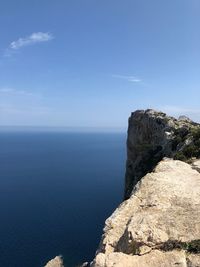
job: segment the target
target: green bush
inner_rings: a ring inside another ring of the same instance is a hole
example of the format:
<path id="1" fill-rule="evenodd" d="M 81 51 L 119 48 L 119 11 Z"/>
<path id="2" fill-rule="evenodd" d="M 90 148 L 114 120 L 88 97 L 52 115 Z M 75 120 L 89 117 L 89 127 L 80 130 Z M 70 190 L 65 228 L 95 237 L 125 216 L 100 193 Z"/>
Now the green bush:
<path id="1" fill-rule="evenodd" d="M 186 157 L 187 158 L 196 157 L 198 152 L 198 147 L 194 144 L 190 144 L 192 145 L 186 146 L 183 150 L 183 152 Z"/>
<path id="2" fill-rule="evenodd" d="M 191 242 L 187 244 L 187 251 L 191 253 L 200 253 L 200 240 L 195 240 L 191 241 Z"/>
<path id="3" fill-rule="evenodd" d="M 193 137 L 196 141 L 200 139 L 200 127 L 196 127 L 198 128 L 193 128 L 191 132 L 192 132 L 192 135 Z"/>
<path id="4" fill-rule="evenodd" d="M 187 162 L 193 157 L 200 158 L 200 127 L 196 127 L 191 129 L 187 132 L 187 135 L 185 135 L 186 131 L 184 132 L 182 129 L 180 132 L 180 129 L 175 132 L 176 135 L 172 143 L 172 147 L 173 151 L 176 151 L 178 143 L 184 142 L 184 140 L 188 138 L 192 138 L 192 143 L 184 147 L 185 148 L 181 151 L 179 151 L 175 154 L 174 159 L 175 159 Z"/>

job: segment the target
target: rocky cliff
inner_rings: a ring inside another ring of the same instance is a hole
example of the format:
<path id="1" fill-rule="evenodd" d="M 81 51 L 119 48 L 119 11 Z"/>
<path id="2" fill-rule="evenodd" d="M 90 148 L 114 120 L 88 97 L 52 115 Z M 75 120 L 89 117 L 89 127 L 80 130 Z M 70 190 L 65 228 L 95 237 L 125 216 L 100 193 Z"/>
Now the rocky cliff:
<path id="1" fill-rule="evenodd" d="M 200 159 L 200 125 L 183 116 L 178 119 L 178 120 L 163 113 L 152 110 L 140 110 L 131 114 L 129 121 L 127 144 L 127 159 L 125 181 L 125 200 L 106 221 L 104 231 L 100 245 L 95 258 L 90 266 L 95 267 L 168 267 L 174 266 L 191 267 L 200 267 Z"/>
<path id="2" fill-rule="evenodd" d="M 106 221 L 101 241 L 94 260 L 89 264 L 83 266 L 98 267 L 170 267 L 174 266 L 187 267 L 200 267 L 200 158 L 200 125 L 183 116 L 178 119 L 166 116 L 164 113 L 151 110 L 132 112 L 129 122 L 127 142 L 127 159 L 125 181 L 125 200 Z M 62 265 L 54 265 L 58 267 Z"/>
<path id="3" fill-rule="evenodd" d="M 181 116 L 178 120 L 172 117 L 167 116 L 165 113 L 155 111 L 150 109 L 148 110 L 139 110 L 132 113 L 129 120 L 127 143 L 127 159 L 125 181 L 125 200 L 129 197 L 133 188 L 137 183 L 146 173 L 151 172 L 160 160 L 165 157 L 168 157 L 185 161 L 189 161 L 193 157 L 200 157 L 200 125 L 193 122 L 185 116 Z"/>

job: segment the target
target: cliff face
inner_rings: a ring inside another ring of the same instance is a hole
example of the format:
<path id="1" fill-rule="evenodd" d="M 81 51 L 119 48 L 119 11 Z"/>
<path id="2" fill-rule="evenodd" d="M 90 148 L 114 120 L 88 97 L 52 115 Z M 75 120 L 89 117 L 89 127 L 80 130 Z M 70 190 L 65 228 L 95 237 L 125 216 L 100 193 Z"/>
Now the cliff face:
<path id="1" fill-rule="evenodd" d="M 166 116 L 164 113 L 151 110 L 132 112 L 129 122 L 127 142 L 127 160 L 125 180 L 125 200 L 106 221 L 103 235 L 95 258 L 91 264 L 86 263 L 82 266 L 101 267 L 172 267 L 178 266 L 183 267 L 200 267 L 200 261 L 200 146 L 200 125 L 191 121 L 185 117 L 181 117 L 178 121 L 174 118 Z M 62 262 L 58 262 L 58 264 L 53 266 L 62 266 Z"/>
<path id="2" fill-rule="evenodd" d="M 134 187 L 141 178 L 147 173 L 153 170 L 159 161 L 164 157 L 169 157 L 186 161 L 193 157 L 200 157 L 200 128 L 198 124 L 193 122 L 187 118 L 183 116 L 178 120 L 172 117 L 166 116 L 166 114 L 152 110 L 138 110 L 131 114 L 129 121 L 127 144 L 127 159 L 125 181 L 125 200 L 129 197 Z"/>
<path id="3" fill-rule="evenodd" d="M 95 259 L 90 266 L 94 267 L 167 267 L 175 266 L 186 267 L 195 267 L 200 266 L 200 175 L 198 171 L 193 169 L 191 165 L 183 162 L 171 159 L 163 159 L 157 166 L 153 172 L 146 175 L 137 184 L 130 198 L 122 203 L 106 221 L 103 235 L 101 243 Z M 200 163 L 198 160 L 197 165 Z"/>
<path id="4" fill-rule="evenodd" d="M 174 266 L 187 267 L 200 267 L 200 159 L 200 125 L 191 121 L 185 117 L 181 117 L 178 121 L 174 118 L 166 116 L 166 114 L 152 110 L 132 112 L 129 122 L 127 142 L 127 160 L 125 180 L 125 200 L 106 221 L 104 231 L 100 245 L 94 260 L 89 266 L 94 267 L 170 267 Z"/>

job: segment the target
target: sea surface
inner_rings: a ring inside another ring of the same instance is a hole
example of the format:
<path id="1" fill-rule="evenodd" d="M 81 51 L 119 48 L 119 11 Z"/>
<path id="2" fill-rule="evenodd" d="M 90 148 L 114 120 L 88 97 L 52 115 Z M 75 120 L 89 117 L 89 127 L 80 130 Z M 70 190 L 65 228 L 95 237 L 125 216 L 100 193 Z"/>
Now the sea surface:
<path id="1" fill-rule="evenodd" d="M 80 133 L 58 132 L 8 132 L 0 132 L 0 267 L 43 267 L 46 262 L 58 255 L 63 255 L 66 267 L 74 267 L 82 262 L 91 260 L 99 243 L 105 219 L 107 218 L 122 200 L 123 196 L 125 163 L 126 133 Z"/>

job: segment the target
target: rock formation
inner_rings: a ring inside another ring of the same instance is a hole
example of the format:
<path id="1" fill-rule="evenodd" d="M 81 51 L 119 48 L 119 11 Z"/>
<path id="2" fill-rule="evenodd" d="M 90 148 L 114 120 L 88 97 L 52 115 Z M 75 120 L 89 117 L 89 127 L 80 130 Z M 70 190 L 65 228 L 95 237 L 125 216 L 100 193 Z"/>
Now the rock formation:
<path id="1" fill-rule="evenodd" d="M 62 257 L 60 256 L 56 256 L 56 257 L 48 262 L 45 266 L 46 267 L 64 267 Z"/>
<path id="2" fill-rule="evenodd" d="M 200 125 L 191 121 L 191 120 L 184 116 L 180 116 L 178 120 L 172 117 L 166 116 L 167 114 L 148 109 L 150 110 L 139 110 L 132 113 L 129 122 L 127 142 L 127 159 L 125 181 L 125 200 L 129 197 L 134 187 L 141 178 L 147 173 L 153 170 L 157 163 L 164 157 L 169 157 L 186 161 L 194 157 L 200 157 Z"/>
<path id="3" fill-rule="evenodd" d="M 200 267 L 200 148 L 200 125 L 193 122 L 185 116 L 181 116 L 178 120 L 163 113 L 152 110 L 140 110 L 131 114 L 129 121 L 127 144 L 127 159 L 125 179 L 125 200 L 106 221 L 101 241 L 94 260 L 89 264 L 83 266 L 98 267 L 171 267 L 175 266 L 186 267 Z M 62 267 L 62 262 L 55 265 L 48 265 L 45 267 Z"/>
<path id="4" fill-rule="evenodd" d="M 186 267 L 200 267 L 200 159 L 200 125 L 193 122 L 185 116 L 181 116 L 178 120 L 163 113 L 152 110 L 141 111 L 132 112 L 129 122 L 127 142 L 127 159 L 125 181 L 125 200 L 106 221 L 104 231 L 100 245 L 95 258 L 90 266 L 95 267 L 169 267 L 175 266 Z"/>
<path id="5" fill-rule="evenodd" d="M 124 201 L 106 221 L 101 243 L 95 259 L 91 264 L 92 267 L 167 267 L 175 266 L 186 267 L 195 267 L 200 266 L 200 173 L 192 168 L 192 166 L 184 162 L 171 159 L 163 159 L 157 166 L 154 171 L 146 175 L 137 183 L 131 196 L 128 200 Z"/>

